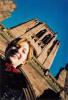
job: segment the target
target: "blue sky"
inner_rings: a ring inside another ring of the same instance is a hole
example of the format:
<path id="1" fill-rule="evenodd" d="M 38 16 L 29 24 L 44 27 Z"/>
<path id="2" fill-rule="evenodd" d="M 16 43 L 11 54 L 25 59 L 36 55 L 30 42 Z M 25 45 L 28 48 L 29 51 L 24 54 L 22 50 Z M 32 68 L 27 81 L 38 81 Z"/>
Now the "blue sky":
<path id="1" fill-rule="evenodd" d="M 13 12 L 11 17 L 7 19 L 2 22 L 1 23 L 5 25 L 5 26 L 9 28 L 13 26 L 17 25 L 23 22 L 25 22 L 31 19 L 36 18 L 37 18 L 46 23 L 55 31 L 53 32 L 57 32 L 58 36 L 58 38 L 60 41 L 60 47 L 53 63 L 51 69 L 51 73 L 55 76 L 58 72 L 60 68 L 65 66 L 66 64 L 67 62 L 68 64 L 68 39 L 67 41 L 68 37 L 68 28 L 67 30 L 68 22 L 68 0 L 14 0 L 16 4 L 17 7 L 15 11 Z"/>

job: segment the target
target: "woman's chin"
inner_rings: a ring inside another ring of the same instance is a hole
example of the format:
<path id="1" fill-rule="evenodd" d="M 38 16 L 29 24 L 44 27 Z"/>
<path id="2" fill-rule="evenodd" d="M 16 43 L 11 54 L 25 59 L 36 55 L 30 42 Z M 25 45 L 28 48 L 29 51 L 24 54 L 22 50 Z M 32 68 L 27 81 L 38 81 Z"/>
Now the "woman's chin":
<path id="1" fill-rule="evenodd" d="M 18 62 L 18 58 L 15 56 L 11 57 L 10 56 L 10 61 L 13 62 Z"/>

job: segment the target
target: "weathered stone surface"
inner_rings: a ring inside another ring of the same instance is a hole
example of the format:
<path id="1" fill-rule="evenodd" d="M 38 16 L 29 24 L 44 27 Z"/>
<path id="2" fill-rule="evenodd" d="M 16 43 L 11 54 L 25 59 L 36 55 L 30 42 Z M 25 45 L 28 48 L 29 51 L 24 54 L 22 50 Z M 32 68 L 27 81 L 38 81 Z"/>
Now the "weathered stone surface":
<path id="1" fill-rule="evenodd" d="M 17 26 L 13 27 L 10 29 L 9 30 L 11 35 L 15 38 L 20 36 L 27 32 L 38 24 L 39 22 L 39 21 L 35 19 L 36 20 L 31 20 L 27 22 L 21 24 Z M 27 34 L 28 34 L 29 33 L 27 33 Z"/>
<path id="2" fill-rule="evenodd" d="M 68 64 L 66 64 L 65 68 L 60 69 L 60 70 L 57 76 L 57 81 L 60 85 L 61 83 L 61 85 L 64 89 L 65 90 L 60 93 L 60 94 L 63 99 L 64 100 L 68 100 Z"/>

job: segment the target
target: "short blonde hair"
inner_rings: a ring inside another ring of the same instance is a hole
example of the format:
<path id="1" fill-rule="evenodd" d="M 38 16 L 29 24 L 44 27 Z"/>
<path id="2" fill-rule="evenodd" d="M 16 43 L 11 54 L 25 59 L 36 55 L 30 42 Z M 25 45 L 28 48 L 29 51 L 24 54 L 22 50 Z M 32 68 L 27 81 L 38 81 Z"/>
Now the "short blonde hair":
<path id="1" fill-rule="evenodd" d="M 26 42 L 29 44 L 29 52 L 27 58 L 27 60 L 32 58 L 33 54 L 34 55 L 36 56 L 36 52 L 35 48 L 31 45 L 30 41 L 29 41 L 25 38 L 26 39 L 21 38 L 17 43 L 17 45 L 21 47 L 25 41 Z"/>

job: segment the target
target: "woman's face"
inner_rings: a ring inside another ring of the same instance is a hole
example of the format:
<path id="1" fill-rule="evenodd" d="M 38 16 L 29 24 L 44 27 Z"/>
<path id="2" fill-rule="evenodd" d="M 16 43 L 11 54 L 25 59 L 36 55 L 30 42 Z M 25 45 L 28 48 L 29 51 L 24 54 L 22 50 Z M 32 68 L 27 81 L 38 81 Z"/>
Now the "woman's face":
<path id="1" fill-rule="evenodd" d="M 22 46 L 19 48 L 18 49 L 16 47 L 12 47 L 12 50 L 16 51 L 14 50 L 17 49 L 17 50 L 14 54 L 10 55 L 9 58 L 14 67 L 16 67 L 21 64 L 25 64 L 25 62 L 27 58 L 29 51 L 29 44 L 27 42 L 23 42 Z M 11 52 L 10 51 L 10 53 L 11 53 Z"/>

